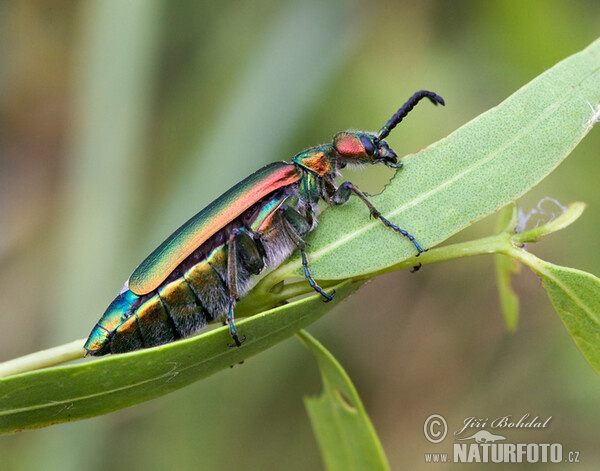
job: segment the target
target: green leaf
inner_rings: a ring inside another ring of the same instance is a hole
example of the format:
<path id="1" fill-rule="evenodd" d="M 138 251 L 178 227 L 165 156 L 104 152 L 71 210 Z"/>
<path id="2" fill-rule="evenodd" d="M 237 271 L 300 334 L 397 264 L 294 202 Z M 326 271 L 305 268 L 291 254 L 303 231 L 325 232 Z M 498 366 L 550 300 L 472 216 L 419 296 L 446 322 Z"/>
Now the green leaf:
<path id="1" fill-rule="evenodd" d="M 519 249 L 513 246 L 506 253 L 528 266 L 539 275 L 553 305 L 583 355 L 596 371 L 600 373 L 600 279 L 589 273 L 574 269 L 555 265 L 544 261 L 523 249 Z M 571 211 L 576 214 L 576 207 Z"/>
<path id="2" fill-rule="evenodd" d="M 590 364 L 600 373 L 600 279 L 593 275 L 579 270 L 559 266 L 536 259 L 535 270 L 540 276 L 551 301 L 578 347 Z"/>
<path id="3" fill-rule="evenodd" d="M 227 328 L 220 328 L 195 337 L 162 346 L 121 355 L 113 355 L 71 366 L 51 368 L 10 377 L 0 380 L 0 395 L 2 399 L 0 414 L 0 433 L 7 433 L 95 416 L 140 403 L 161 396 L 237 363 L 270 347 L 312 323 L 359 287 L 360 283 L 345 282 L 336 286 L 337 294 L 333 302 L 324 303 L 318 294 L 263 313 L 237 323 L 238 330 L 247 337 L 241 348 L 226 347 L 231 341 Z"/>
<path id="4" fill-rule="evenodd" d="M 552 171 L 573 149 L 597 121 L 600 98 L 600 39 L 586 49 L 562 61 L 523 87 L 498 106 L 479 116 L 439 142 L 404 160 L 405 165 L 380 195 L 370 199 L 384 216 L 412 233 L 424 247 L 431 248 L 467 226 L 517 199 Z M 379 221 L 369 219 L 367 210 L 357 198 L 351 198 L 348 204 L 325 211 L 319 221 L 319 230 L 313 232 L 308 239 L 312 273 L 316 279 L 337 279 L 360 276 L 381 270 L 415 254 L 415 250 L 411 243 L 384 227 Z M 295 258 L 276 271 L 279 275 L 292 271 L 300 274 L 300 262 Z M 452 102 L 452 97 L 445 96 L 448 106 L 461 106 Z"/>
<path id="5" fill-rule="evenodd" d="M 517 92 L 500 105 L 475 119 L 446 138 L 408 159 L 405 167 L 373 202 L 385 216 L 412 232 L 425 247 L 431 247 L 468 225 L 514 200 L 542 179 L 562 161 L 597 121 L 600 98 L 600 40 L 560 63 Z M 323 315 L 333 305 L 323 303 L 318 295 L 267 312 L 238 323 L 240 330 L 249 338 L 241 349 L 223 347 L 229 340 L 227 329 L 219 329 L 197 337 L 152 349 L 90 361 L 79 365 L 36 371 L 0 380 L 2 407 L 0 414 L 0 432 L 10 432 L 94 416 L 139 403 L 167 393 L 236 363 L 275 344 Z M 315 278 L 338 279 L 375 273 L 415 254 L 414 246 L 376 221 L 369 221 L 367 209 L 355 197 L 349 204 L 326 212 L 320 220 L 320 228 L 309 237 L 311 266 Z M 573 329 L 584 350 L 597 368 L 597 339 L 588 337 L 579 329 Z M 298 269 L 300 264 L 296 258 L 266 277 L 273 279 Z M 346 282 L 338 286 L 337 303 L 360 285 Z M 279 294 L 299 294 L 304 288 L 292 287 L 287 292 L 284 287 Z M 590 311 L 584 309 L 590 329 L 595 326 Z"/>
<path id="6" fill-rule="evenodd" d="M 506 327 L 509 331 L 514 332 L 517 326 L 519 314 L 519 299 L 512 287 L 511 282 L 511 275 L 519 272 L 519 266 L 513 259 L 505 255 L 495 253 L 494 258 L 498 290 L 501 307 Z"/>
<path id="7" fill-rule="evenodd" d="M 511 238 L 513 242 L 522 244 L 529 242 L 537 242 L 545 235 L 561 230 L 567 227 L 577 220 L 582 214 L 586 207 L 585 203 L 579 202 L 575 202 L 568 205 L 560 215 L 548 222 L 540 226 L 514 234 Z"/>
<path id="8" fill-rule="evenodd" d="M 519 298 L 512 288 L 511 279 L 511 275 L 519 272 L 519 265 L 511 258 L 502 254 L 495 254 L 494 260 L 497 283 L 500 303 L 506 327 L 511 332 L 515 331 L 517 326 L 519 314 Z M 508 205 L 499 212 L 498 219 L 496 225 L 496 232 L 500 233 L 502 232 L 513 233 L 518 219 L 518 210 L 515 203 Z"/>
<path id="9" fill-rule="evenodd" d="M 495 227 L 496 233 L 506 232 L 507 233 L 514 233 L 518 221 L 519 211 L 517 205 L 513 202 L 505 207 L 499 212 Z"/>
<path id="10" fill-rule="evenodd" d="M 388 470 L 389 466 L 381 445 L 356 390 L 347 374 L 339 363 L 322 345 L 306 332 L 301 331 L 297 335 L 303 344 L 315 357 L 320 368 L 324 389 L 320 396 L 312 398 L 305 398 L 305 404 L 326 465 L 326 469 L 330 471 L 341 470 L 345 471 L 360 470 Z"/>

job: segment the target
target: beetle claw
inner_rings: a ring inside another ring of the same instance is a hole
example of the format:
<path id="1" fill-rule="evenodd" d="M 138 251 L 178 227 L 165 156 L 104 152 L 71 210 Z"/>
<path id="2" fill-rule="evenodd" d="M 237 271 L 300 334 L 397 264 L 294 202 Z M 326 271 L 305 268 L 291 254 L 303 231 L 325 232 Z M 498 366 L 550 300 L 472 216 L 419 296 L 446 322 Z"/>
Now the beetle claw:
<path id="1" fill-rule="evenodd" d="M 415 257 L 418 257 L 423 253 L 427 252 L 429 249 L 422 249 L 419 251 L 418 252 Z"/>
<path id="2" fill-rule="evenodd" d="M 323 301 L 326 303 L 332 301 L 336 293 L 336 292 L 334 289 L 331 294 L 328 295 L 327 293 L 320 293 L 323 297 Z"/>
<path id="3" fill-rule="evenodd" d="M 235 343 L 236 344 L 228 344 L 229 347 L 240 347 L 245 340 L 246 340 L 246 336 L 244 335 L 241 340 L 238 338 L 237 334 L 234 334 L 232 337 Z"/>

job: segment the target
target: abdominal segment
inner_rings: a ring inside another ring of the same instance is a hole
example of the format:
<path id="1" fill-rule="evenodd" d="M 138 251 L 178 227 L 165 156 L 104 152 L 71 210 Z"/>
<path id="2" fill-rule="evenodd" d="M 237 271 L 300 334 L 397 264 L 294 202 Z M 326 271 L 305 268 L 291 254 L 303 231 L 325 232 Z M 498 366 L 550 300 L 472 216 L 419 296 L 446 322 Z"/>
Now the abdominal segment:
<path id="1" fill-rule="evenodd" d="M 191 335 L 211 321 L 224 318 L 228 311 L 230 302 L 246 294 L 255 283 L 257 275 L 267 268 L 277 266 L 291 254 L 295 246 L 283 228 L 281 221 L 282 213 L 278 210 L 285 198 L 279 198 L 274 202 L 270 202 L 257 211 L 251 221 L 236 221 L 215 235 L 213 239 L 200 247 L 192 254 L 155 290 L 145 295 L 139 296 L 131 292 L 127 285 L 108 308 L 92 332 L 85 346 L 87 353 L 91 355 L 103 355 L 109 353 L 121 353 L 163 344 Z M 235 247 L 235 297 L 229 285 L 229 247 Z"/>

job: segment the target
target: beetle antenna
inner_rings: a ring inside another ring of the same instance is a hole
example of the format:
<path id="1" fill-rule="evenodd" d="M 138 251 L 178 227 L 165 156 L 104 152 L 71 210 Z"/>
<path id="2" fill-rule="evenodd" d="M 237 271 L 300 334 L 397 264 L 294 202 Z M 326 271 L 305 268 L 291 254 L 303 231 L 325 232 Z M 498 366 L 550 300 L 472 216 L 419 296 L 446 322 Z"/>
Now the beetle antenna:
<path id="1" fill-rule="evenodd" d="M 430 91 L 422 90 L 415 93 L 392 117 L 377 133 L 377 137 L 380 139 L 385 139 L 389 134 L 403 119 L 414 107 L 421 99 L 428 98 L 434 105 L 441 104 L 443 107 L 445 104 L 444 99 L 438 95 Z"/>

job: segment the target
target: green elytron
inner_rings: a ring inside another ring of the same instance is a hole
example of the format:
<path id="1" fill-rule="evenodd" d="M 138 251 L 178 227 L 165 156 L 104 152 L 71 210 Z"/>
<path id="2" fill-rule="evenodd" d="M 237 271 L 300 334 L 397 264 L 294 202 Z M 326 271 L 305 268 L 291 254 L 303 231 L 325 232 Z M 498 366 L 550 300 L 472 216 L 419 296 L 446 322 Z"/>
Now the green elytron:
<path id="1" fill-rule="evenodd" d="M 412 235 L 384 218 L 361 191 L 348 181 L 336 186 L 334 180 L 345 165 L 381 163 L 396 170 L 402 166 L 384 139 L 421 99 L 427 98 L 434 104 L 444 104 L 444 100 L 434 92 L 420 91 L 412 96 L 377 133 L 354 131 L 341 132 L 335 135 L 332 143 L 313 147 L 295 156 L 291 163 L 279 162 L 267 165 L 233 187 L 183 225 L 139 265 L 93 329 L 85 345 L 88 355 L 120 353 L 167 343 L 194 333 L 211 321 L 221 318 L 226 320 L 235 345 L 240 347 L 246 336 L 240 338 L 235 327 L 233 311 L 236 301 L 253 287 L 256 275 L 267 269 L 279 266 L 296 248 L 300 251 L 305 275 L 311 287 L 330 302 L 335 293 L 328 294 L 321 289 L 310 274 L 303 237 L 315 227 L 319 200 L 323 199 L 328 205 L 342 205 L 354 193 L 366 204 L 372 217 L 379 218 L 384 225 L 409 239 L 419 254 L 424 251 Z"/>

